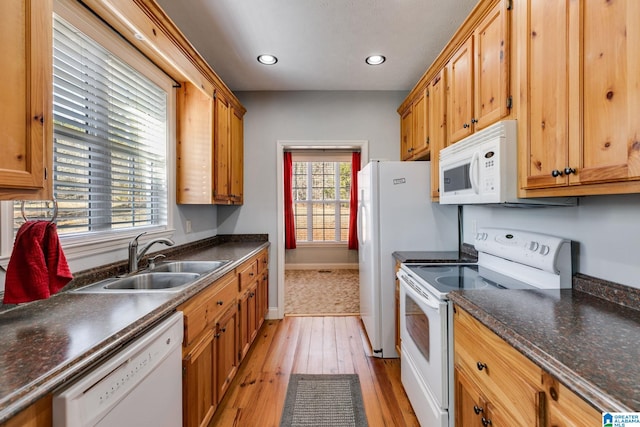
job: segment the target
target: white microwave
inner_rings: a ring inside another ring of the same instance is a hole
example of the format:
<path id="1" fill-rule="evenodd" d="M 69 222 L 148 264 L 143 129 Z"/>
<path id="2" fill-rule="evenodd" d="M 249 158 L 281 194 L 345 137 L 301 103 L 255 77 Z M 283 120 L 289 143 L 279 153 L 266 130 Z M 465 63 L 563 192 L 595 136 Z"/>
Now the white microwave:
<path id="1" fill-rule="evenodd" d="M 440 151 L 439 156 L 439 184 L 440 195 L 439 199 L 441 204 L 492 204 L 510 206 L 537 206 L 545 205 L 572 206 L 577 204 L 576 197 L 557 197 L 538 199 L 517 197 L 518 184 L 517 163 L 517 120 L 506 120 L 494 124 Z"/>

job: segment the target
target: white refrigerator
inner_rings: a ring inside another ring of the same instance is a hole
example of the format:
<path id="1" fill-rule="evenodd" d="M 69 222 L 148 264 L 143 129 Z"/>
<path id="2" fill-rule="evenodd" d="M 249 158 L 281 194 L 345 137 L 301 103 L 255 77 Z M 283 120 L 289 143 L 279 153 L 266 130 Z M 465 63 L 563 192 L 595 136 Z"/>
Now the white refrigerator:
<path id="1" fill-rule="evenodd" d="M 398 357 L 395 346 L 395 261 L 392 255 L 393 251 L 457 251 L 459 247 L 457 206 L 432 203 L 430 199 L 430 162 L 372 161 L 358 173 L 358 214 L 360 314 L 375 356 L 387 358 Z"/>

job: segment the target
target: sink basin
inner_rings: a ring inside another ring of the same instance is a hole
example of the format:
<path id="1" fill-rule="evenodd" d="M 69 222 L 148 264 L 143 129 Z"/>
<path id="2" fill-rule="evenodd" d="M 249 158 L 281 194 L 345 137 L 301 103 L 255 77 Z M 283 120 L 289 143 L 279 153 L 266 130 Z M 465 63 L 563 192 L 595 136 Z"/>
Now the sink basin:
<path id="1" fill-rule="evenodd" d="M 151 270 L 153 272 L 168 272 L 191 273 L 203 274 L 214 270 L 229 262 L 228 260 L 218 260 L 216 261 L 170 261 L 161 263 Z"/>
<path id="2" fill-rule="evenodd" d="M 147 272 L 121 278 L 104 280 L 85 287 L 74 290 L 73 292 L 82 293 L 100 293 L 145 292 L 177 292 L 188 286 L 197 279 L 200 275 L 196 273 L 166 272 Z"/>
<path id="3" fill-rule="evenodd" d="M 149 273 L 144 273 L 119 279 L 104 286 L 105 289 L 127 289 L 144 290 L 169 289 L 179 287 L 189 283 L 198 278 L 199 274 L 195 273 L 168 273 L 153 272 Z"/>

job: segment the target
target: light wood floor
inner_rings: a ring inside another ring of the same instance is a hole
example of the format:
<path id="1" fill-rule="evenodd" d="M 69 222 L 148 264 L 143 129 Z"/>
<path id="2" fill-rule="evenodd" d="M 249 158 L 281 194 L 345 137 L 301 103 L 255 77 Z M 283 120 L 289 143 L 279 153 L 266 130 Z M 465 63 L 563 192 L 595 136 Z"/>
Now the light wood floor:
<path id="1" fill-rule="evenodd" d="M 359 375 L 369 426 L 419 426 L 407 397 L 401 385 L 399 359 L 383 359 L 371 357 L 371 350 L 360 320 L 358 316 L 333 317 L 286 317 L 282 320 L 266 320 L 251 350 L 242 364 L 231 386 L 217 410 L 209 426 L 268 427 L 278 427 L 290 373 L 324 374 L 355 373 Z"/>

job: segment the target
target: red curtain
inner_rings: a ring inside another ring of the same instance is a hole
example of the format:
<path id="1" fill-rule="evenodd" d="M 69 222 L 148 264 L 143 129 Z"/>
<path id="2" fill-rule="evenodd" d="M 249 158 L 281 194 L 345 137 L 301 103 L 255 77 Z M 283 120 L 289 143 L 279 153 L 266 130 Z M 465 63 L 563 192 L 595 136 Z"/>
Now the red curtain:
<path id="1" fill-rule="evenodd" d="M 293 209 L 292 186 L 292 176 L 293 172 L 292 163 L 292 156 L 290 152 L 284 152 L 284 209 L 285 231 L 285 249 L 296 249 L 296 238 L 295 223 Z"/>
<path id="2" fill-rule="evenodd" d="M 348 249 L 352 249 L 357 250 L 358 248 L 357 223 L 358 205 L 358 182 L 357 175 L 360 169 L 361 161 L 361 152 L 352 152 L 352 170 L 350 194 L 350 205 L 349 228 Z"/>

